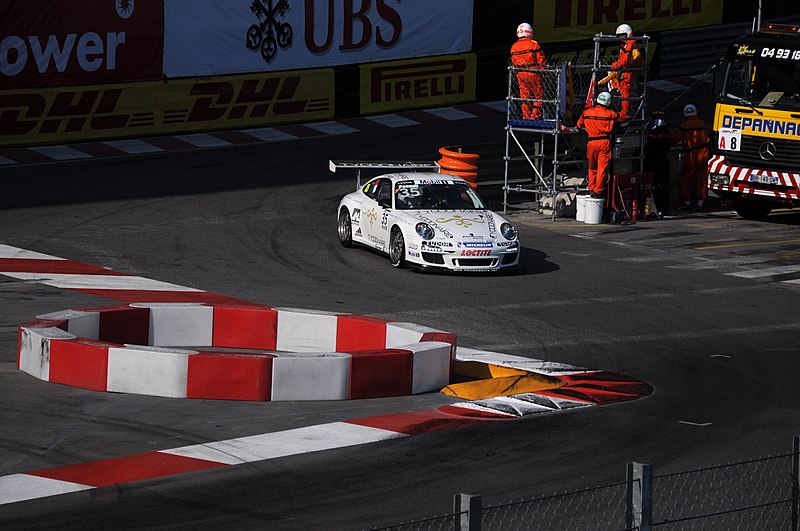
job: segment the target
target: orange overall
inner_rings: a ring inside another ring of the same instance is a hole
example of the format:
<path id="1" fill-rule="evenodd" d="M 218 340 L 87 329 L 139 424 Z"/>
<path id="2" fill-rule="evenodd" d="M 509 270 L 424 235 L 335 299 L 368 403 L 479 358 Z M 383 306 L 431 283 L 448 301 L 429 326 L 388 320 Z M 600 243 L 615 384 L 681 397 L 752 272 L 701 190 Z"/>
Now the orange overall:
<path id="1" fill-rule="evenodd" d="M 594 192 L 598 196 L 603 194 L 608 176 L 611 157 L 611 134 L 615 124 L 619 117 L 618 113 L 599 104 L 584 111 L 577 123 L 577 127 L 586 131 L 588 135 L 587 148 L 587 156 L 589 165 L 588 174 L 588 188 L 590 192 Z"/>
<path id="2" fill-rule="evenodd" d="M 620 113 L 620 121 L 627 121 L 630 117 L 630 103 L 629 99 L 632 93 L 632 89 L 637 77 L 637 71 L 618 71 L 616 78 L 616 87 L 619 91 L 622 99 Z M 641 66 L 643 60 L 638 48 L 635 40 L 625 40 L 620 46 L 619 56 L 617 61 L 613 62 L 611 66 L 614 69 L 622 69 L 637 68 Z"/>
<path id="3" fill-rule="evenodd" d="M 513 44 L 511 50 L 511 62 L 513 66 L 521 68 L 547 68 L 546 56 L 536 40 L 526 37 L 521 37 Z M 520 71 L 517 74 L 520 96 L 521 100 L 544 100 L 544 93 L 540 75 L 534 72 Z M 522 101 L 522 113 L 523 119 L 535 119 L 542 117 L 542 101 Z"/>
<path id="4" fill-rule="evenodd" d="M 674 132 L 672 138 L 674 144 L 683 143 L 683 164 L 677 179 L 680 192 L 681 200 L 685 202 L 692 200 L 692 193 L 696 194 L 694 199 L 705 200 L 707 196 L 708 162 L 710 155 L 709 147 L 710 137 L 703 120 L 695 115 L 684 119 Z"/>

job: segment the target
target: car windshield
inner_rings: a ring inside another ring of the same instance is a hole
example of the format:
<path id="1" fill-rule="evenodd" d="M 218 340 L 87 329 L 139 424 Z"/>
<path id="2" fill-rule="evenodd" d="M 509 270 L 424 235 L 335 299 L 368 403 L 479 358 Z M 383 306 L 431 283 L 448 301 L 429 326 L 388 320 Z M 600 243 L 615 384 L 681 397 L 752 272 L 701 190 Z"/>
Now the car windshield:
<path id="1" fill-rule="evenodd" d="M 397 182 L 394 189 L 395 205 L 398 210 L 473 210 L 486 208 L 478 195 L 468 184 L 449 181 L 430 182 L 410 181 Z"/>
<path id="2" fill-rule="evenodd" d="M 800 65 L 791 63 L 780 63 L 759 59 L 758 61 L 746 60 L 731 60 L 726 73 L 723 94 L 739 98 L 760 107 L 773 107 L 777 109 L 794 110 L 799 109 L 798 103 L 800 99 Z"/>

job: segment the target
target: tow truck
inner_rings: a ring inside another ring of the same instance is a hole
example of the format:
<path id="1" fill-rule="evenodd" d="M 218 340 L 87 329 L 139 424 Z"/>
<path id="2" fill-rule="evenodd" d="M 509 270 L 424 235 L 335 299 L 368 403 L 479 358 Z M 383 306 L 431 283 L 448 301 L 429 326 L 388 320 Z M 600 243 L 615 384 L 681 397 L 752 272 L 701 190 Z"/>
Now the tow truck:
<path id="1" fill-rule="evenodd" d="M 791 25 L 767 23 L 757 30 L 734 41 L 717 63 L 714 78 L 715 111 L 712 140 L 712 155 L 709 161 L 709 189 L 725 200 L 729 200 L 740 217 L 747 219 L 765 219 L 774 207 L 792 207 L 800 205 L 800 25 Z"/>

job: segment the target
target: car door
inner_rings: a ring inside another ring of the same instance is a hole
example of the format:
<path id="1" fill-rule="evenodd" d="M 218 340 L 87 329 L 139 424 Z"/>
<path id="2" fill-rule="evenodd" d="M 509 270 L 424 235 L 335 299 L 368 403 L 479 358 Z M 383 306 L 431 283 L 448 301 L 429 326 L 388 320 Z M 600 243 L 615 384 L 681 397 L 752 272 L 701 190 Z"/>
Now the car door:
<path id="1" fill-rule="evenodd" d="M 362 226 L 365 230 L 369 245 L 385 252 L 388 248 L 388 227 L 389 219 L 392 209 L 393 192 L 391 179 L 385 178 L 380 178 L 375 181 L 374 194 L 371 199 L 369 207 L 365 204 L 365 210 L 362 214 Z"/>

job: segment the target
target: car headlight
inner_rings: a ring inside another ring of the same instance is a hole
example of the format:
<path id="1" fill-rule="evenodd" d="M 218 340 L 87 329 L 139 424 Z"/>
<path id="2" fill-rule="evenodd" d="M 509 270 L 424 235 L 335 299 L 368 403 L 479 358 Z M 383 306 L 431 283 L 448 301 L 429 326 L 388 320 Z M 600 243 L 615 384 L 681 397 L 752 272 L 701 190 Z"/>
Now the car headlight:
<path id="1" fill-rule="evenodd" d="M 416 224 L 415 230 L 420 237 L 425 240 L 430 240 L 434 238 L 435 232 L 432 227 L 428 224 L 423 222 L 419 222 L 421 223 Z"/>
<path id="2" fill-rule="evenodd" d="M 500 230 L 504 238 L 508 240 L 513 240 L 517 238 L 517 232 L 514 226 L 509 223 L 502 223 L 500 229 Z"/>

